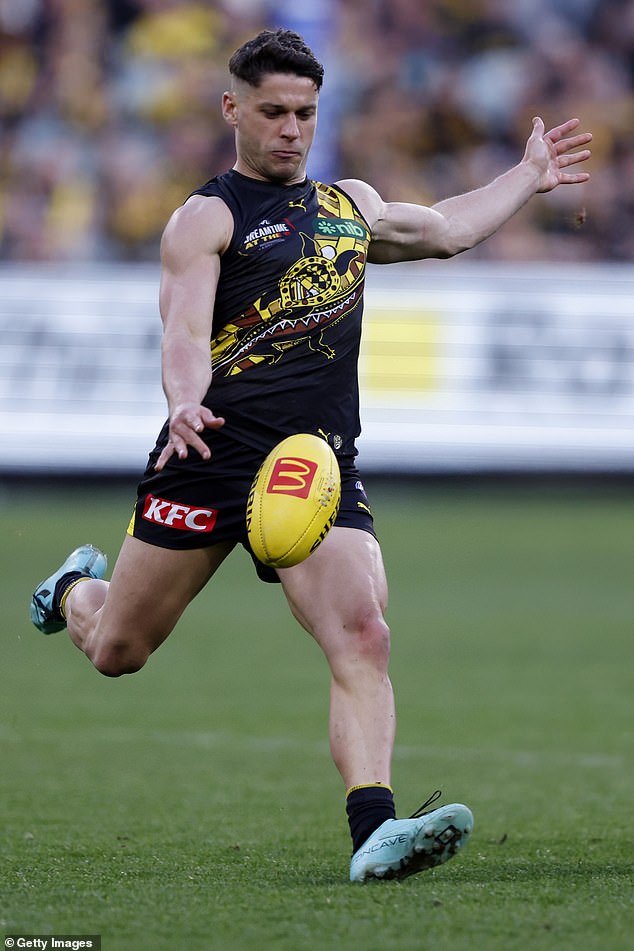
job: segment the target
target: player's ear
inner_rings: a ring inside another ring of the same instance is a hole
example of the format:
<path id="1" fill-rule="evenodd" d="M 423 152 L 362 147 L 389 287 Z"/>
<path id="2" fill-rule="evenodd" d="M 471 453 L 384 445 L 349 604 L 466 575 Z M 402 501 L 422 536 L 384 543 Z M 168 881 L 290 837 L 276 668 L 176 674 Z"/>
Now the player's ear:
<path id="1" fill-rule="evenodd" d="M 223 117 L 228 124 L 234 127 L 237 125 L 237 99 L 235 93 L 231 91 L 224 91 L 222 99 L 222 113 Z"/>

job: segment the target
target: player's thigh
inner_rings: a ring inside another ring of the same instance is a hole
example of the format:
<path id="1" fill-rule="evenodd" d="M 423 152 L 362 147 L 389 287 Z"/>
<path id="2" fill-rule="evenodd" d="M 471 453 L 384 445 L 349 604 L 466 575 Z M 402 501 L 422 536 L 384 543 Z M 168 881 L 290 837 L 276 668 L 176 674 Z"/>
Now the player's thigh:
<path id="1" fill-rule="evenodd" d="M 114 568 L 105 603 L 101 611 L 96 631 L 98 641 L 115 643 L 130 642 L 143 643 L 150 651 L 154 650 L 170 633 L 187 606 L 206 584 L 234 546 L 233 542 L 220 543 L 212 546 L 190 550 L 165 549 L 126 535 Z"/>
<path id="2" fill-rule="evenodd" d="M 330 639 L 337 639 L 346 631 L 358 630 L 369 621 L 382 618 L 387 605 L 387 582 L 379 542 L 368 532 L 353 528 L 334 526 L 320 546 L 305 562 L 288 569 L 279 569 L 278 573 L 291 609 L 302 625 L 325 647 Z"/>

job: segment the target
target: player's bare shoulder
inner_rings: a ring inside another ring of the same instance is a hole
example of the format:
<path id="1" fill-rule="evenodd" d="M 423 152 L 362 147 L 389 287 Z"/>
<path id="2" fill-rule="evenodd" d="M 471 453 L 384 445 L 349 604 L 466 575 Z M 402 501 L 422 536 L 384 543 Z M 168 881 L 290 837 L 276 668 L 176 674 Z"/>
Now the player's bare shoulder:
<path id="1" fill-rule="evenodd" d="M 384 203 L 381 197 L 372 186 L 358 179 L 347 179 L 336 182 L 336 186 L 342 189 L 355 203 L 368 224 L 370 229 L 373 233 L 376 223 L 380 220 Z"/>
<path id="2" fill-rule="evenodd" d="M 161 254 L 163 258 L 175 252 L 193 255 L 202 254 L 221 255 L 228 248 L 233 234 L 234 222 L 230 210 L 220 197 L 193 195 L 181 206 L 174 211 L 164 230 L 161 243 Z"/>
<path id="3" fill-rule="evenodd" d="M 447 257 L 456 252 L 452 248 L 447 238 L 448 222 L 435 208 L 404 202 L 384 201 L 372 186 L 358 180 L 342 180 L 336 184 L 350 195 L 367 221 L 371 231 L 371 242 L 367 261 L 378 264 L 388 264 L 434 257 Z"/>

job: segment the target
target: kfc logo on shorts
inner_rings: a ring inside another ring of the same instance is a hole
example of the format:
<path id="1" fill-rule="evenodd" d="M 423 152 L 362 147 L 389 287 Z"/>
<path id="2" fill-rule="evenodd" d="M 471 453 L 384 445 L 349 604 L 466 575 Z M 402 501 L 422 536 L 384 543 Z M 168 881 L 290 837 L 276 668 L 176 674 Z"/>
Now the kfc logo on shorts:
<path id="1" fill-rule="evenodd" d="M 150 522 L 174 529 L 194 531 L 203 533 L 213 531 L 219 510 L 204 508 L 198 508 L 173 502 L 156 497 L 150 494 L 145 501 L 142 517 Z"/>
<path id="2" fill-rule="evenodd" d="M 276 461 L 266 489 L 266 493 L 282 493 L 304 499 L 308 497 L 315 475 L 319 466 L 311 460 L 295 457 L 282 457 Z"/>

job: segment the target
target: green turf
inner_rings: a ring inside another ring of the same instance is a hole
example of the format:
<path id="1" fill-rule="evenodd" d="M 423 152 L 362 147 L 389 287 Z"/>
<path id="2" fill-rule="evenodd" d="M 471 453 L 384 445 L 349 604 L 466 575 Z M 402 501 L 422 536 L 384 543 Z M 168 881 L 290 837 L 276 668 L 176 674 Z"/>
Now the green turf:
<path id="1" fill-rule="evenodd" d="M 452 863 L 401 883 L 347 884 L 349 846 L 340 781 L 329 759 L 326 737 L 327 676 L 321 655 L 288 615 L 278 588 L 257 582 L 245 555 L 236 552 L 183 618 L 177 631 L 138 675 L 113 681 L 100 677 L 61 634 L 45 639 L 29 626 L 27 608 L 32 588 L 74 545 L 89 539 L 115 554 L 130 511 L 129 495 L 97 487 L 88 492 L 5 490 L 0 497 L 3 531 L 0 539 L 2 863 L 0 878 L 0 932 L 102 933 L 104 951 L 305 951 L 324 948 L 339 951 L 626 951 L 633 943 L 632 680 L 634 497 L 623 490 L 526 488 L 489 491 L 409 485 L 391 493 L 379 486 L 372 494 L 391 584 L 389 617 L 394 637 L 392 673 L 397 691 L 399 726 L 394 778 L 401 814 L 414 810 L 435 788 L 472 806 L 477 822 L 471 846 Z"/>

